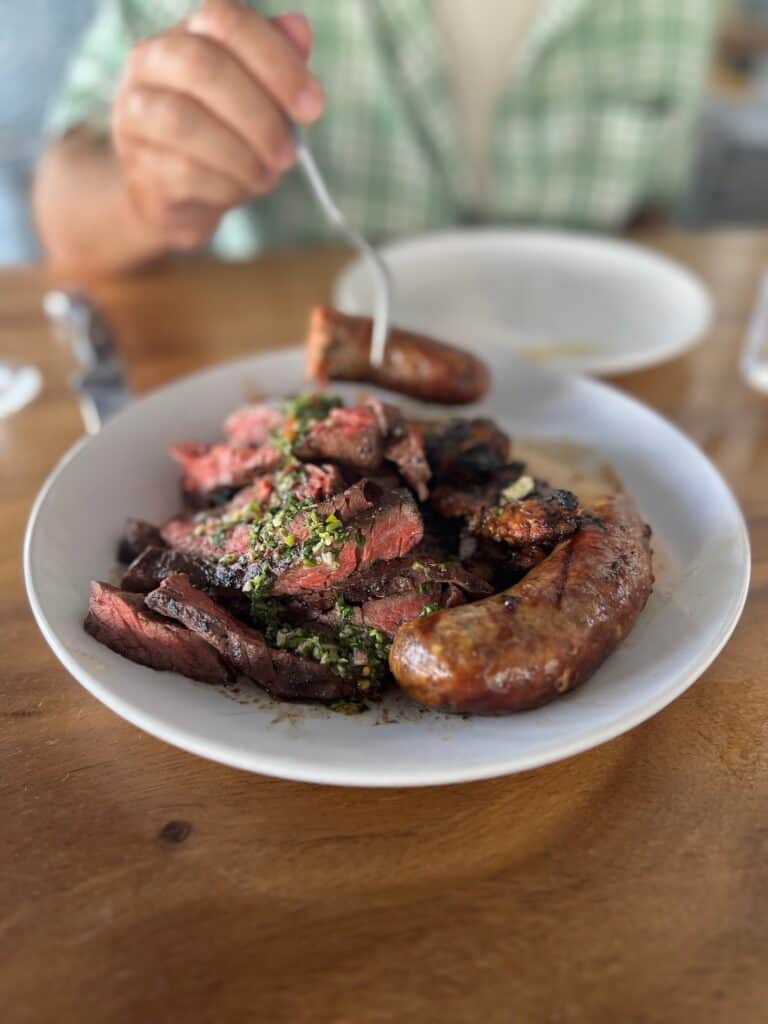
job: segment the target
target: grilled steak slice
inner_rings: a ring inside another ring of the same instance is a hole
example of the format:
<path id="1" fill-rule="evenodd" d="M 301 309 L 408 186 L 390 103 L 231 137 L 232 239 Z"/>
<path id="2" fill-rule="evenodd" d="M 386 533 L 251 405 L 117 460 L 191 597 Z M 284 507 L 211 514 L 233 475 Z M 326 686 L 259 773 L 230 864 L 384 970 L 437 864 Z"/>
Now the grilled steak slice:
<path id="1" fill-rule="evenodd" d="M 423 522 L 410 492 L 402 489 L 383 495 L 368 509 L 353 517 L 337 513 L 347 528 L 338 550 L 333 552 L 333 558 L 329 565 L 323 562 L 311 565 L 290 563 L 284 568 L 279 566 L 274 585 L 274 594 L 279 595 L 299 595 L 304 591 L 320 590 L 335 586 L 356 570 L 378 561 L 401 557 L 419 543 L 423 535 Z M 297 521 L 296 526 L 291 528 L 298 541 L 303 540 L 301 523 Z M 322 505 L 327 505 L 339 499 L 335 498 Z M 374 485 L 363 483 L 370 490 Z"/>
<path id="2" fill-rule="evenodd" d="M 485 580 L 460 567 L 454 562 L 438 560 L 417 552 L 385 563 L 378 563 L 352 575 L 342 584 L 344 599 L 356 603 L 361 603 L 373 598 L 381 598 L 399 594 L 408 594 L 423 588 L 426 593 L 436 594 L 443 585 L 456 585 L 470 597 L 486 596 L 493 591 Z M 437 591 L 427 589 L 431 587 L 438 587 Z"/>
<path id="3" fill-rule="evenodd" d="M 147 594 L 168 577 L 180 573 L 185 573 L 196 587 L 205 587 L 213 578 L 214 566 L 205 564 L 201 559 L 196 559 L 176 549 L 150 546 L 146 548 L 131 564 L 123 575 L 121 581 L 121 590 Z"/>
<path id="4" fill-rule="evenodd" d="M 416 423 L 406 421 L 398 407 L 371 397 L 365 403 L 375 415 L 381 432 L 385 439 L 384 458 L 396 465 L 401 476 L 414 491 L 421 502 L 428 498 L 428 484 L 432 475 L 426 456 L 422 431 Z"/>
<path id="5" fill-rule="evenodd" d="M 257 448 L 267 444 L 270 439 L 271 432 L 281 426 L 284 421 L 284 416 L 281 411 L 266 404 L 259 403 L 244 406 L 234 411 L 227 419 L 224 424 L 224 432 L 229 441 L 236 445 Z"/>
<path id="6" fill-rule="evenodd" d="M 343 463 L 364 470 L 376 470 L 381 464 L 384 453 L 383 437 L 375 412 L 365 405 L 333 409 L 325 419 L 312 423 L 302 441 L 295 446 L 295 452 L 300 458 L 312 460 L 325 459 Z"/>
<path id="7" fill-rule="evenodd" d="M 283 458 L 280 452 L 267 445 L 256 448 L 225 444 L 209 445 L 194 443 L 187 443 L 173 446 L 169 453 L 182 468 L 182 490 L 186 501 L 193 507 L 200 508 L 217 503 L 231 495 L 232 491 L 243 487 L 259 475 L 272 471 L 279 465 Z"/>
<path id="8" fill-rule="evenodd" d="M 414 589 L 382 598 L 369 600 L 358 606 L 347 605 L 344 612 L 345 620 L 352 625 L 376 629 L 391 637 L 399 626 L 422 613 L 430 605 L 449 607 L 450 603 L 442 604 L 438 601 L 439 594 L 422 593 Z M 300 599 L 289 599 L 284 606 L 285 620 L 293 625 L 300 626 L 333 638 L 343 620 L 335 606 L 324 609 L 313 606 Z"/>
<path id="9" fill-rule="evenodd" d="M 426 457 L 423 436 L 415 424 L 404 424 L 401 436 L 396 436 L 388 442 L 385 448 L 385 458 L 396 465 L 405 482 L 413 489 L 420 501 L 426 501 L 429 494 L 428 484 L 432 474 Z"/>
<path id="10" fill-rule="evenodd" d="M 419 616 L 425 609 L 438 602 L 432 602 L 429 595 L 416 592 L 396 595 L 366 602 L 360 608 L 362 624 L 370 628 L 374 628 L 391 637 L 402 624 Z"/>
<path id="11" fill-rule="evenodd" d="M 161 547 L 165 545 L 159 528 L 143 520 L 129 517 L 126 521 L 123 533 L 118 545 L 117 557 L 122 564 L 129 564 L 148 546 Z"/>
<path id="12" fill-rule="evenodd" d="M 145 598 L 146 605 L 157 613 L 177 620 L 216 649 L 227 664 L 235 670 L 268 688 L 275 677 L 269 650 L 263 637 L 258 631 L 243 624 L 218 605 L 207 595 L 194 587 L 186 574 L 177 574 L 167 578 Z"/>
<path id="13" fill-rule="evenodd" d="M 185 517 L 173 519 L 162 525 L 162 536 L 167 544 L 191 554 L 209 558 L 219 558 L 225 555 L 241 556 L 249 554 L 252 529 L 250 522 L 259 514 L 259 509 L 268 507 L 278 493 L 275 475 L 268 475 L 259 478 L 236 494 L 223 506 L 207 516 L 203 522 Z M 338 493 L 343 487 L 343 480 L 336 466 L 297 463 L 296 482 L 290 492 L 299 500 L 321 501 Z M 253 515 L 247 515 L 248 505 L 254 505 Z M 284 497 L 287 493 L 283 483 L 282 490 Z"/>
<path id="14" fill-rule="evenodd" d="M 221 684 L 231 681 L 230 671 L 214 649 L 197 635 L 152 613 L 145 605 L 141 595 L 121 591 L 107 583 L 92 581 L 91 586 L 88 612 L 83 626 L 94 638 L 130 660 L 157 670 L 174 671 L 206 683 Z"/>
<path id="15" fill-rule="evenodd" d="M 275 698 L 288 701 L 311 701 L 330 702 L 352 698 L 356 692 L 356 685 L 354 679 L 338 676 L 321 663 L 284 650 L 272 650 L 271 654 L 275 678 L 265 689 Z"/>
<path id="16" fill-rule="evenodd" d="M 416 424 L 423 432 L 428 459 L 435 481 L 462 484 L 484 480 L 499 472 L 509 462 L 511 443 L 509 437 L 490 420 L 479 418 L 470 419 L 453 418 L 446 420 L 429 422 L 421 421 Z"/>
<path id="17" fill-rule="evenodd" d="M 229 527 L 217 528 L 216 520 L 207 526 L 184 518 L 171 520 L 163 525 L 162 530 L 163 539 L 172 547 L 192 555 L 215 559 L 227 555 L 238 557 L 249 552 L 252 528 L 249 523 L 237 523 Z"/>

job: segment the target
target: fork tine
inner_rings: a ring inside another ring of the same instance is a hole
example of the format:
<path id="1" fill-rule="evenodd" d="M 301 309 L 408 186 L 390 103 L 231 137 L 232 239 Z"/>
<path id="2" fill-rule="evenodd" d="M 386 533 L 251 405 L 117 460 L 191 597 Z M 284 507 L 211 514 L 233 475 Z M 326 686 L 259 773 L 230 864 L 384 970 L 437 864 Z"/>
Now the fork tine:
<path id="1" fill-rule="evenodd" d="M 294 127 L 294 136 L 298 161 L 313 193 L 328 218 L 358 251 L 371 273 L 374 287 L 374 301 L 371 352 L 371 363 L 375 366 L 382 366 L 389 330 L 391 298 L 391 284 L 388 271 L 380 255 L 361 234 L 350 227 L 342 212 L 334 202 L 312 153 L 306 144 L 298 128 Z"/>

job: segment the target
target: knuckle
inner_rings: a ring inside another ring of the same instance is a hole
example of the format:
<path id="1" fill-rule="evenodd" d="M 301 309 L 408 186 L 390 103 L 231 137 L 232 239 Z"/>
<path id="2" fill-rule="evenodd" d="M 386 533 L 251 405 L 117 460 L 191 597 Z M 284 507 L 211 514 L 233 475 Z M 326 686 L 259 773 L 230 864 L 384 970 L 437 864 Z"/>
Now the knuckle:
<path id="1" fill-rule="evenodd" d="M 221 55 L 218 47 L 201 36 L 192 34 L 184 34 L 177 37 L 174 44 L 176 51 L 175 59 L 181 64 L 185 74 L 193 76 L 194 80 L 203 83 L 216 79 L 221 71 Z"/>
<path id="2" fill-rule="evenodd" d="M 232 0 L 207 0 L 200 12 L 200 19 L 206 30 L 216 37 L 225 40 L 234 38 L 241 31 L 244 19 L 249 16 L 248 10 Z"/>
<path id="3" fill-rule="evenodd" d="M 160 132 L 171 139 L 190 135 L 194 132 L 196 124 L 195 110 L 192 104 L 187 101 L 180 95 L 172 93 L 160 93 L 154 95 L 147 103 L 145 118 L 155 120 Z"/>

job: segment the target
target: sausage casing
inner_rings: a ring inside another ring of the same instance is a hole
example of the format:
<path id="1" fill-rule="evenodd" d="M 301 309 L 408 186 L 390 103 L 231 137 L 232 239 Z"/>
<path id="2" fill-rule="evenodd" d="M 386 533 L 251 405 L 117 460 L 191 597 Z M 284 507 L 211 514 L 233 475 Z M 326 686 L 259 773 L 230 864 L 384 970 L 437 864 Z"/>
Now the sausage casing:
<path id="1" fill-rule="evenodd" d="M 370 362 L 371 318 L 350 316 L 325 307 L 317 307 L 312 311 L 307 340 L 307 378 L 324 384 L 331 380 L 344 380 L 366 382 L 424 400 L 445 404 L 464 404 L 478 400 L 487 392 L 490 380 L 487 366 L 472 354 L 450 345 L 395 327 L 391 328 L 382 367 L 373 367 Z"/>
<path id="2" fill-rule="evenodd" d="M 594 505 L 575 534 L 562 542 L 518 584 L 495 596 L 409 622 L 398 629 L 390 656 L 390 667 L 401 688 L 416 702 L 443 711 L 488 714 L 511 713 L 543 704 L 587 680 L 631 630 L 653 587 L 649 529 L 643 522 L 630 495 L 609 496 Z"/>

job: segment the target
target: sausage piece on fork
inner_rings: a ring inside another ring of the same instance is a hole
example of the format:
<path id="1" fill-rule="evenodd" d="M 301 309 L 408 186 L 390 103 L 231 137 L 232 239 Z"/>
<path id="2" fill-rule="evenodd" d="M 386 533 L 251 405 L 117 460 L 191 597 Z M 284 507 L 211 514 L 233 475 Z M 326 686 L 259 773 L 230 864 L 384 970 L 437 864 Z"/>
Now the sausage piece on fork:
<path id="1" fill-rule="evenodd" d="M 393 327 L 390 331 L 383 366 L 372 367 L 370 356 L 372 322 L 369 318 L 350 316 L 326 307 L 316 307 L 311 314 L 307 342 L 307 377 L 324 385 L 330 380 L 345 380 L 369 383 L 427 401 L 451 405 L 475 402 L 487 392 L 490 379 L 486 364 L 468 352 L 424 336 Z"/>

